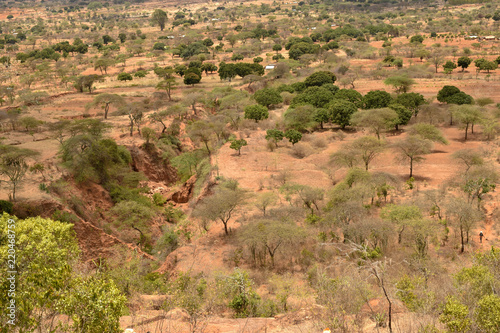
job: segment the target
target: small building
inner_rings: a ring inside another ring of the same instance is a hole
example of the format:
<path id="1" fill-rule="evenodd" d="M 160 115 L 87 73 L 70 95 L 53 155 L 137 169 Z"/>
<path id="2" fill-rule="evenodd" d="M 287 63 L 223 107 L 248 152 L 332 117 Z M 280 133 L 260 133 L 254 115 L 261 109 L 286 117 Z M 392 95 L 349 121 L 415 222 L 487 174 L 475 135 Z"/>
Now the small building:
<path id="1" fill-rule="evenodd" d="M 465 39 L 472 40 L 477 40 L 479 37 L 475 35 L 471 35 L 466 37 L 465 38 Z"/>
<path id="2" fill-rule="evenodd" d="M 276 65 L 274 64 L 270 64 L 265 66 L 265 70 L 271 70 L 275 69 Z"/>
<path id="3" fill-rule="evenodd" d="M 482 38 L 485 40 L 496 40 L 496 37 L 494 36 L 486 36 Z"/>

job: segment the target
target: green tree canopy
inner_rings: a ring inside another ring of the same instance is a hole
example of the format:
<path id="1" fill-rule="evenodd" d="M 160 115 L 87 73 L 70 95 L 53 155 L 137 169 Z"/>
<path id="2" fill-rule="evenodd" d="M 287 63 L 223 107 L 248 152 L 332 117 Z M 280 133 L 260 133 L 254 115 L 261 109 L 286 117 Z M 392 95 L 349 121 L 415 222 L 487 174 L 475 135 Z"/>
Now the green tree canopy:
<path id="1" fill-rule="evenodd" d="M 161 31 L 163 31 L 165 27 L 167 19 L 167 13 L 164 11 L 160 9 L 156 9 L 151 16 L 151 21 L 154 25 L 158 25 L 160 27 Z"/>

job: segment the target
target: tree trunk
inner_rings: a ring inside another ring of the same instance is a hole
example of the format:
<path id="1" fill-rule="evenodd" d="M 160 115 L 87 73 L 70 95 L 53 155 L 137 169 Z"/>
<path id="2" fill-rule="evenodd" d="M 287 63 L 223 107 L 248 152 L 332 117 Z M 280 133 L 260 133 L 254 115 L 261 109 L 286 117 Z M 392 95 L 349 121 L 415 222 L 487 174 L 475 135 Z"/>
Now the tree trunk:
<path id="1" fill-rule="evenodd" d="M 409 177 L 411 178 L 413 174 L 413 158 L 410 158 L 410 172 Z"/>
<path id="2" fill-rule="evenodd" d="M 461 253 L 465 252 L 464 251 L 464 239 L 463 226 L 460 226 L 460 230 L 461 242 Z"/>
<path id="3" fill-rule="evenodd" d="M 106 104 L 105 107 L 104 119 L 107 119 L 109 108 L 109 104 Z"/>
<path id="4" fill-rule="evenodd" d="M 467 122 L 465 129 L 465 142 L 467 139 L 467 137 L 469 124 Z"/>
<path id="5" fill-rule="evenodd" d="M 398 233 L 398 244 L 401 244 L 402 240 L 402 235 L 405 228 L 405 226 L 403 226 L 401 230 Z"/>

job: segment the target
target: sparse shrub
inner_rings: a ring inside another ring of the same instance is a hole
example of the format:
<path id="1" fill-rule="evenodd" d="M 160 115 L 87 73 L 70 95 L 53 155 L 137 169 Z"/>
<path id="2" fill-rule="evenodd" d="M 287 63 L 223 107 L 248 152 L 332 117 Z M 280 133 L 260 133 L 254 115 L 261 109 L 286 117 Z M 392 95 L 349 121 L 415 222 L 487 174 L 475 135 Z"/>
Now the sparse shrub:
<path id="1" fill-rule="evenodd" d="M 314 149 L 307 143 L 302 143 L 300 142 L 292 146 L 291 151 L 291 155 L 297 158 L 301 159 L 306 157 L 314 153 Z"/>
<path id="2" fill-rule="evenodd" d="M 166 199 L 164 198 L 162 194 L 158 193 L 154 193 L 152 197 L 153 201 L 153 203 L 157 206 L 162 206 L 166 203 Z"/>
<path id="3" fill-rule="evenodd" d="M 131 74 L 127 73 L 123 73 L 125 72 L 121 73 L 117 76 L 117 79 L 120 81 L 129 81 L 133 80 L 133 78 Z"/>

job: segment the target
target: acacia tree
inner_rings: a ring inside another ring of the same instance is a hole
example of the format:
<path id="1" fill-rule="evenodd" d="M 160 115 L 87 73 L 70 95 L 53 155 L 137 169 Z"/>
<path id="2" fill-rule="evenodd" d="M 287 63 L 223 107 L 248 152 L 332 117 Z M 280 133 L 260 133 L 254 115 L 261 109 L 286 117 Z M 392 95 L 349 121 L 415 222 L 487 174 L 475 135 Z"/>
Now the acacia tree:
<path id="1" fill-rule="evenodd" d="M 32 150 L 19 148 L 12 146 L 0 145 L 0 174 L 6 177 L 10 183 L 11 187 L 11 193 L 9 196 L 14 202 L 16 199 L 16 192 L 25 175 L 29 168 L 26 160 L 39 154 Z"/>
<path id="2" fill-rule="evenodd" d="M 481 217 L 481 212 L 475 209 L 471 204 L 460 198 L 454 198 L 450 202 L 448 206 L 448 214 L 454 217 L 456 223 L 459 229 L 460 233 L 461 244 L 461 248 L 460 252 L 463 253 L 464 251 L 465 245 L 469 240 L 469 235 L 474 225 Z"/>
<path id="3" fill-rule="evenodd" d="M 116 105 L 116 107 L 121 107 L 125 105 L 125 100 L 120 95 L 107 93 L 104 93 L 97 95 L 92 102 L 87 105 L 86 108 L 89 108 L 97 106 L 102 105 L 104 109 L 104 119 L 107 119 L 109 110 L 111 104 Z"/>
<path id="4" fill-rule="evenodd" d="M 394 89 L 397 94 L 403 93 L 407 93 L 415 83 L 415 80 L 414 80 L 406 75 L 395 75 L 397 76 L 392 76 L 387 78 L 384 82 L 387 85 L 393 86 Z"/>
<path id="5" fill-rule="evenodd" d="M 172 97 L 171 95 L 173 90 L 176 88 L 177 84 L 175 78 L 171 77 L 167 77 L 156 85 L 156 89 L 159 90 L 164 90 L 166 93 L 169 101 L 172 101 Z"/>
<path id="6" fill-rule="evenodd" d="M 247 246 L 252 254 L 255 264 L 257 256 L 265 257 L 267 252 L 271 260 L 271 266 L 275 267 L 275 258 L 278 250 L 287 246 L 297 246 L 305 238 L 306 234 L 304 230 L 292 221 L 284 220 L 269 220 L 268 219 L 255 221 L 243 226 L 239 234 L 239 237 L 243 243 Z"/>
<path id="7" fill-rule="evenodd" d="M 387 108 L 383 108 L 381 109 L 377 109 L 361 110 L 353 114 L 351 120 L 352 124 L 359 127 L 368 127 L 376 134 L 378 139 L 380 140 L 380 134 L 382 130 L 388 129 L 392 127 L 398 119 L 398 115 L 394 110 Z"/>
<path id="8" fill-rule="evenodd" d="M 399 154 L 398 159 L 403 162 L 410 162 L 410 168 L 409 177 L 411 178 L 413 175 L 413 164 L 421 161 L 425 158 L 421 155 L 430 154 L 432 146 L 432 142 L 417 135 L 409 135 L 404 139 L 397 141 L 394 145 Z"/>
<path id="9" fill-rule="evenodd" d="M 364 161 L 366 171 L 368 172 L 369 164 L 376 156 L 382 152 L 386 144 L 382 141 L 374 137 L 370 136 L 367 136 L 356 139 L 351 143 L 344 145 L 348 153 L 354 156 L 358 156 Z"/>
<path id="10" fill-rule="evenodd" d="M 380 215 L 382 218 L 395 224 L 398 226 L 398 244 L 401 244 L 402 240 L 403 233 L 412 223 L 412 221 L 422 219 L 422 213 L 419 207 L 414 205 L 394 205 L 392 204 L 387 206 L 382 209 Z"/>
<path id="11" fill-rule="evenodd" d="M 223 224 L 225 235 L 229 235 L 228 224 L 236 208 L 240 205 L 244 203 L 245 196 L 243 191 L 239 189 L 236 182 L 232 181 L 229 181 L 220 185 L 215 189 L 214 194 L 208 197 L 204 198 L 202 202 L 196 206 L 193 216 L 214 221 L 218 220 Z"/>
<path id="12" fill-rule="evenodd" d="M 164 11 L 160 9 L 156 9 L 153 13 L 151 17 L 151 22 L 154 24 L 159 26 L 162 32 L 164 30 L 167 19 L 167 13 Z"/>
<path id="13" fill-rule="evenodd" d="M 417 123 L 408 129 L 408 135 L 418 135 L 423 138 L 431 141 L 436 142 L 447 145 L 449 143 L 443 135 L 441 131 L 432 124 L 421 123 Z"/>
<path id="14" fill-rule="evenodd" d="M 210 124 L 205 121 L 198 120 L 190 125 L 188 131 L 188 135 L 193 141 L 197 141 L 203 143 L 206 149 L 209 156 L 211 155 L 211 151 L 209 145 L 212 140 L 213 132 Z"/>
<path id="15" fill-rule="evenodd" d="M 464 165 L 465 169 L 465 173 L 466 175 L 469 171 L 471 167 L 476 166 L 482 165 L 484 164 L 484 160 L 482 155 L 479 151 L 472 149 L 464 149 L 456 151 L 452 155 L 452 157 L 457 160 L 462 164 Z"/>
<path id="16" fill-rule="evenodd" d="M 473 125 L 481 121 L 482 117 L 482 111 L 480 107 L 469 105 L 458 105 L 452 107 L 452 113 L 456 119 L 460 122 L 461 126 L 465 129 L 465 133 L 464 140 L 466 141 L 468 137 L 468 131 L 470 125 L 473 134 Z"/>

